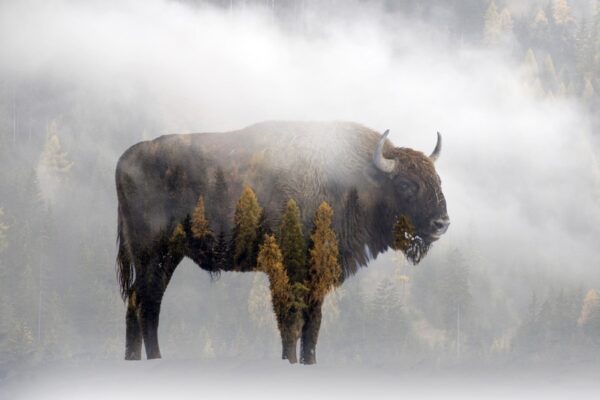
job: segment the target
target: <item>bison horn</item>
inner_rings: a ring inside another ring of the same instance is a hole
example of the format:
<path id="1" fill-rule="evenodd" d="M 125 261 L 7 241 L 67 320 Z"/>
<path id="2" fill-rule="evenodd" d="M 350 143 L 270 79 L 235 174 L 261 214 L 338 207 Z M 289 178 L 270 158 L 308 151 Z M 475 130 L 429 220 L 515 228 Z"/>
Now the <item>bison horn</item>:
<path id="1" fill-rule="evenodd" d="M 441 134 L 438 131 L 437 134 L 437 142 L 435 148 L 429 157 L 431 160 L 435 162 L 439 157 L 441 152 L 442 142 Z"/>
<path id="2" fill-rule="evenodd" d="M 391 160 L 384 157 L 382 152 L 385 141 L 389 133 L 389 129 L 384 132 L 379 141 L 376 147 L 375 152 L 373 157 L 373 161 L 376 167 L 382 171 L 387 173 L 391 173 L 394 169 L 396 164 L 396 160 Z"/>

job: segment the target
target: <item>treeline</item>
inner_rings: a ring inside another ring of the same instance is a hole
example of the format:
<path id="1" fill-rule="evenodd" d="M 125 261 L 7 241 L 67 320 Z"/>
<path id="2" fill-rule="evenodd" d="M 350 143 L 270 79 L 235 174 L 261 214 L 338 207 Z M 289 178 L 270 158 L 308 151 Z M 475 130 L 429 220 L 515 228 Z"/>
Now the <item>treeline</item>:
<path id="1" fill-rule="evenodd" d="M 311 313 L 320 312 L 320 307 L 328 292 L 343 279 L 337 237 L 331 226 L 334 211 L 327 202 L 322 202 L 316 211 L 311 235 L 307 245 L 301 221 L 301 211 L 293 199 L 289 199 L 281 217 L 281 225 L 274 231 L 265 220 L 263 210 L 252 188 L 245 186 L 236 204 L 231 239 L 227 240 L 229 233 L 221 229 L 216 237 L 211 228 L 211 223 L 207 218 L 204 197 L 200 196 L 193 212 L 184 222 L 176 225 L 169 239 L 169 251 L 176 254 L 189 255 L 204 269 L 208 270 L 214 277 L 224 271 L 262 271 L 268 275 L 273 307 L 284 346 L 283 358 L 296 363 L 295 345 L 299 337 L 304 320 L 311 317 Z M 218 170 L 216 175 L 218 184 L 222 171 Z M 223 221 L 215 221 L 215 226 L 223 226 Z"/>
<path id="2" fill-rule="evenodd" d="M 197 4 L 208 3 L 232 10 L 241 10 L 251 7 L 260 7 L 268 9 L 286 25 L 299 26 L 309 30 L 305 15 L 322 16 L 342 15 L 369 6 L 379 7 L 386 13 L 399 13 L 406 17 L 426 20 L 453 37 L 458 46 L 464 42 L 490 47 L 505 45 L 510 47 L 516 60 L 523 63 L 531 87 L 542 96 L 575 96 L 583 99 L 591 109 L 600 105 L 600 5 L 597 0 L 582 1 L 564 0 L 536 0 L 528 2 L 525 6 L 513 7 L 515 3 L 504 0 L 431 1 L 425 2 L 413 0 L 369 0 L 352 2 L 338 1 L 323 2 L 314 0 L 197 0 L 192 2 Z M 440 13 L 441 9 L 449 12 Z"/>

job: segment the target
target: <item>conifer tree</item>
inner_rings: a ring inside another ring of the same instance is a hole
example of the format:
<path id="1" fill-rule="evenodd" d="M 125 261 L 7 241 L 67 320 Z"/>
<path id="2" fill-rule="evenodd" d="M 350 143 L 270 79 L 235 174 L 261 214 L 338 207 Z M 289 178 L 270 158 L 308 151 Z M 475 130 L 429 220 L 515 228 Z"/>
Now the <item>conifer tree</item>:
<path id="1" fill-rule="evenodd" d="M 444 269 L 441 279 L 439 290 L 442 303 L 442 316 L 444 328 L 448 331 L 456 332 L 458 326 L 457 322 L 460 318 L 464 319 L 471 304 L 471 297 L 469 281 L 469 269 L 462 255 L 458 249 L 454 249 L 450 254 L 447 265 Z"/>
<path id="2" fill-rule="evenodd" d="M 548 19 L 546 13 L 540 8 L 535 15 L 530 27 L 532 36 L 534 40 L 536 45 L 542 47 L 547 47 L 547 45 L 550 40 L 550 28 Z"/>
<path id="3" fill-rule="evenodd" d="M 215 179 L 210 196 L 210 200 L 213 210 L 213 214 L 210 215 L 211 223 L 215 230 L 215 232 L 228 232 L 230 228 L 229 215 L 230 208 L 229 188 L 222 168 L 218 167 L 215 173 Z"/>
<path id="4" fill-rule="evenodd" d="M 559 85 L 559 80 L 555 69 L 553 60 L 550 54 L 547 54 L 544 60 L 544 77 L 545 85 L 547 89 L 547 92 L 552 93 L 557 93 Z"/>
<path id="5" fill-rule="evenodd" d="M 500 14 L 499 19 L 501 34 L 504 35 L 508 34 L 508 33 L 512 32 L 513 28 L 513 20 L 510 12 L 508 8 L 504 8 Z"/>
<path id="6" fill-rule="evenodd" d="M 257 259 L 257 269 L 266 273 L 269 278 L 273 307 L 280 329 L 284 329 L 284 318 L 287 314 L 290 308 L 291 297 L 289 279 L 283 264 L 283 257 L 274 235 L 265 235 L 263 244 L 260 246 L 260 250 Z"/>
<path id="7" fill-rule="evenodd" d="M 180 254 L 184 252 L 186 235 L 185 230 L 182 224 L 177 224 L 174 229 L 169 239 L 169 243 L 171 251 L 175 253 Z"/>
<path id="8" fill-rule="evenodd" d="M 215 270 L 227 270 L 231 269 L 231 264 L 230 260 L 229 247 L 225 234 L 222 230 L 218 236 L 216 244 L 214 250 L 214 254 Z"/>
<path id="9" fill-rule="evenodd" d="M 339 282 L 341 278 L 342 272 L 338 259 L 339 254 L 337 238 L 335 233 L 331 227 L 333 212 L 332 208 L 324 201 L 319 207 L 316 212 L 314 223 L 315 227 L 311 239 L 313 245 L 310 251 L 309 272 L 309 285 L 310 289 L 309 302 L 317 302 L 322 301 L 331 288 Z"/>
<path id="10" fill-rule="evenodd" d="M 236 207 L 234 219 L 233 244 L 233 256 L 234 264 L 243 270 L 251 268 L 255 260 L 255 255 L 254 253 L 258 237 L 262 210 L 254 192 L 250 187 L 246 186 L 244 189 Z"/>
<path id="11" fill-rule="evenodd" d="M 556 25 L 565 25 L 569 23 L 573 22 L 573 16 L 572 18 L 571 8 L 567 1 L 568 0 L 553 0 L 552 7 L 553 18 Z"/>
<path id="12" fill-rule="evenodd" d="M 528 85 L 531 89 L 536 95 L 543 95 L 544 91 L 540 79 L 540 70 L 535 54 L 531 48 L 527 52 L 524 60 L 524 67 L 526 76 L 528 80 Z"/>
<path id="13" fill-rule="evenodd" d="M 200 196 L 192 216 L 192 224 L 191 228 L 193 235 L 196 239 L 201 239 L 207 235 L 210 232 L 209 223 L 205 215 L 205 209 L 204 200 L 203 196 Z"/>
<path id="14" fill-rule="evenodd" d="M 580 316 L 579 315 L 578 323 L 580 326 L 585 325 L 588 321 L 593 309 L 600 307 L 600 291 L 594 289 L 590 289 L 586 294 L 582 306 Z"/>
<path id="15" fill-rule="evenodd" d="M 68 173 L 73 165 L 73 162 L 69 160 L 67 153 L 62 150 L 62 146 L 58 134 L 56 122 L 52 122 L 50 126 L 44 149 L 41 155 L 40 162 L 40 166 L 46 170 L 51 174 L 54 174 L 60 177 L 64 176 L 64 174 Z"/>
<path id="16" fill-rule="evenodd" d="M 580 316 L 578 320 L 578 325 L 582 328 L 584 333 L 591 339 L 597 342 L 600 342 L 600 291 L 591 288 L 587 293 L 583 301 L 581 312 Z"/>
<path id="17" fill-rule="evenodd" d="M 285 211 L 283 215 L 280 231 L 280 245 L 283 256 L 283 261 L 289 277 L 292 282 L 302 282 L 305 278 L 306 249 L 305 240 L 302 231 L 302 226 L 300 218 L 300 210 L 294 200 L 290 199 L 287 203 Z"/>
<path id="18" fill-rule="evenodd" d="M 4 213 L 3 208 L 0 208 L 0 254 L 7 246 L 7 238 L 6 233 L 8 229 L 8 227 L 4 222 Z"/>
<path id="19" fill-rule="evenodd" d="M 260 248 L 257 260 L 257 269 L 266 273 L 269 278 L 273 310 L 275 314 L 282 340 L 282 358 L 287 359 L 292 363 L 297 362 L 296 351 L 296 344 L 300 333 L 302 312 L 306 307 L 305 299 L 308 289 L 301 282 L 291 283 L 283 264 L 283 256 L 274 235 L 267 233 L 264 237 L 264 241 Z"/>
<path id="20" fill-rule="evenodd" d="M 584 81 L 584 86 L 583 90 L 582 95 L 583 100 L 587 102 L 591 102 L 595 96 L 595 92 L 594 87 L 591 80 L 587 78 Z"/>
<path id="21" fill-rule="evenodd" d="M 494 44 L 498 42 L 500 38 L 501 32 L 501 28 L 500 15 L 498 12 L 497 7 L 494 1 L 491 1 L 486 11 L 484 19 L 484 39 L 485 43 L 490 44 Z"/>
<path id="22" fill-rule="evenodd" d="M 505 36 L 513 30 L 513 24 L 512 17 L 508 8 L 505 8 L 501 11 L 499 11 L 494 1 L 492 1 L 487 8 L 484 18 L 484 42 L 488 44 L 499 44 Z"/>

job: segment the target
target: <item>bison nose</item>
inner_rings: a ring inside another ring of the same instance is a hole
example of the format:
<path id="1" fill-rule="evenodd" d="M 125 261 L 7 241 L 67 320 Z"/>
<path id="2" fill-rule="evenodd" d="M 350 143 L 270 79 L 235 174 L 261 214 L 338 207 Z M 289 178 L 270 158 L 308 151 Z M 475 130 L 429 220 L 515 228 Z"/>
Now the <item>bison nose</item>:
<path id="1" fill-rule="evenodd" d="M 434 227 L 436 230 L 436 235 L 440 235 L 444 234 L 447 230 L 450 223 L 448 216 L 443 217 L 433 221 L 432 223 Z"/>

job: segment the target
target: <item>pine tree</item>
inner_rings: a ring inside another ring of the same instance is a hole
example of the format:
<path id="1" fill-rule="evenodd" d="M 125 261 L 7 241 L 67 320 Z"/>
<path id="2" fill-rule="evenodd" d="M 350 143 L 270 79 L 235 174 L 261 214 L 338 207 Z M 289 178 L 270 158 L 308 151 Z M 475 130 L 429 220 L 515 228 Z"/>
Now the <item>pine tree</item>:
<path id="1" fill-rule="evenodd" d="M 508 8 L 504 8 L 500 14 L 499 21 L 501 34 L 504 35 L 504 36 L 513 31 L 513 22 L 511 14 Z"/>
<path id="2" fill-rule="evenodd" d="M 229 215 L 230 208 L 229 188 L 222 168 L 218 167 L 215 173 L 215 178 L 210 197 L 210 201 L 212 205 L 213 215 L 210 215 L 212 225 L 215 232 L 228 232 L 230 228 Z"/>
<path id="3" fill-rule="evenodd" d="M 501 31 L 500 15 L 498 12 L 497 7 L 494 1 L 491 1 L 486 11 L 484 19 L 484 42 L 488 44 L 493 44 L 498 43 L 500 39 Z"/>
<path id="4" fill-rule="evenodd" d="M 196 239 L 201 239 L 209 234 L 210 230 L 208 221 L 205 215 L 205 210 L 204 199 L 201 195 L 198 200 L 197 204 L 193 213 L 192 220 L 191 228 L 193 235 Z"/>
<path id="5" fill-rule="evenodd" d="M 600 291 L 594 289 L 590 289 L 586 294 L 582 304 L 581 311 L 580 315 L 578 319 L 578 323 L 580 326 L 585 325 L 588 321 L 593 309 L 599 307 L 600 307 Z"/>
<path id="6" fill-rule="evenodd" d="M 457 326 L 457 320 L 466 316 L 471 302 L 471 298 L 469 280 L 469 270 L 462 255 L 458 249 L 453 250 L 448 258 L 448 262 L 443 271 L 440 284 L 440 299 L 442 303 L 442 316 L 444 327 L 447 331 L 456 332 Z"/>
<path id="7" fill-rule="evenodd" d="M 594 58 L 593 51 L 593 47 L 590 28 L 586 19 L 584 19 L 580 22 L 578 31 L 575 36 L 576 56 L 576 65 L 577 71 L 580 77 L 588 75 L 593 68 Z"/>
<path id="8" fill-rule="evenodd" d="M 559 86 L 559 82 L 554 65 L 553 59 L 550 54 L 547 54 L 544 60 L 544 79 L 545 85 L 547 89 L 547 93 L 557 93 Z"/>
<path id="9" fill-rule="evenodd" d="M 587 78 L 584 81 L 584 86 L 582 94 L 582 98 L 588 103 L 592 101 L 595 96 L 595 92 L 594 87 L 591 80 Z"/>
<path id="10" fill-rule="evenodd" d="M 253 265 L 256 256 L 254 253 L 259 237 L 258 238 L 262 210 L 254 192 L 250 187 L 246 186 L 244 189 L 236 207 L 234 219 L 233 244 L 233 256 L 234 264 L 243 270 L 250 269 Z"/>
<path id="11" fill-rule="evenodd" d="M 3 208 L 0 208 L 0 253 L 2 253 L 6 248 L 8 244 L 7 237 L 7 233 L 8 227 L 9 226 L 4 223 L 4 212 Z"/>
<path id="12" fill-rule="evenodd" d="M 283 264 L 283 256 L 274 236 L 272 235 L 265 235 L 263 244 L 260 246 L 260 250 L 257 259 L 257 269 L 266 273 L 269 278 L 273 307 L 280 329 L 284 329 L 284 319 L 290 309 L 291 300 L 290 283 Z"/>
<path id="13" fill-rule="evenodd" d="M 527 85 L 535 94 L 540 96 L 544 94 L 544 90 L 541 83 L 540 76 L 540 70 L 535 54 L 531 48 L 527 52 L 523 63 L 524 65 L 525 75 L 527 79 Z"/>
<path id="14" fill-rule="evenodd" d="M 585 335 L 595 342 L 600 344 L 600 291 L 591 288 L 587 293 L 583 301 L 580 315 L 578 320 L 578 324 L 582 329 Z"/>
<path id="15" fill-rule="evenodd" d="M 61 175 L 61 176 L 69 172 L 74 163 L 68 158 L 68 154 L 62 150 L 62 146 L 58 134 L 57 126 L 56 122 L 52 122 L 50 126 L 46 141 L 40 160 L 40 165 L 52 174 Z"/>
<path id="16" fill-rule="evenodd" d="M 333 286 L 339 283 L 342 276 L 342 271 L 338 259 L 339 255 L 337 238 L 335 233 L 331 227 L 333 212 L 332 208 L 324 201 L 317 209 L 314 221 L 315 228 L 311 237 L 311 241 L 313 245 L 310 251 L 309 272 L 309 289 L 310 287 L 309 301 L 314 302 L 322 301 Z"/>
<path id="17" fill-rule="evenodd" d="M 171 251 L 177 254 L 184 254 L 186 234 L 185 230 L 182 224 L 177 224 L 174 229 L 169 239 L 169 244 Z"/>
<path id="18" fill-rule="evenodd" d="M 553 0 L 552 6 L 553 18 L 556 25 L 566 25 L 570 23 L 574 22 L 572 14 L 570 5 L 568 4 L 567 0 Z"/>
<path id="19" fill-rule="evenodd" d="M 534 40 L 534 44 L 538 47 L 547 48 L 550 41 L 550 27 L 548 19 L 544 10 L 540 9 L 539 8 L 530 26 L 532 38 Z"/>
<path id="20" fill-rule="evenodd" d="M 292 282 L 302 282 L 305 278 L 306 246 L 301 223 L 300 210 L 294 200 L 290 199 L 287 203 L 282 219 L 280 231 L 280 245 L 283 256 L 283 261 L 289 277 Z"/>
<path id="21" fill-rule="evenodd" d="M 218 236 L 216 244 L 214 250 L 214 256 L 215 268 L 217 271 L 222 270 L 231 270 L 231 260 L 228 243 L 224 232 L 222 230 Z"/>
<path id="22" fill-rule="evenodd" d="M 399 299 L 399 293 L 398 288 L 394 283 L 390 277 L 386 277 L 379 282 L 374 294 L 371 306 L 371 314 L 377 329 L 375 336 L 380 349 L 385 351 L 385 356 L 397 355 L 399 345 L 405 339 L 408 332 L 406 328 L 407 322 L 402 309 Z"/>

